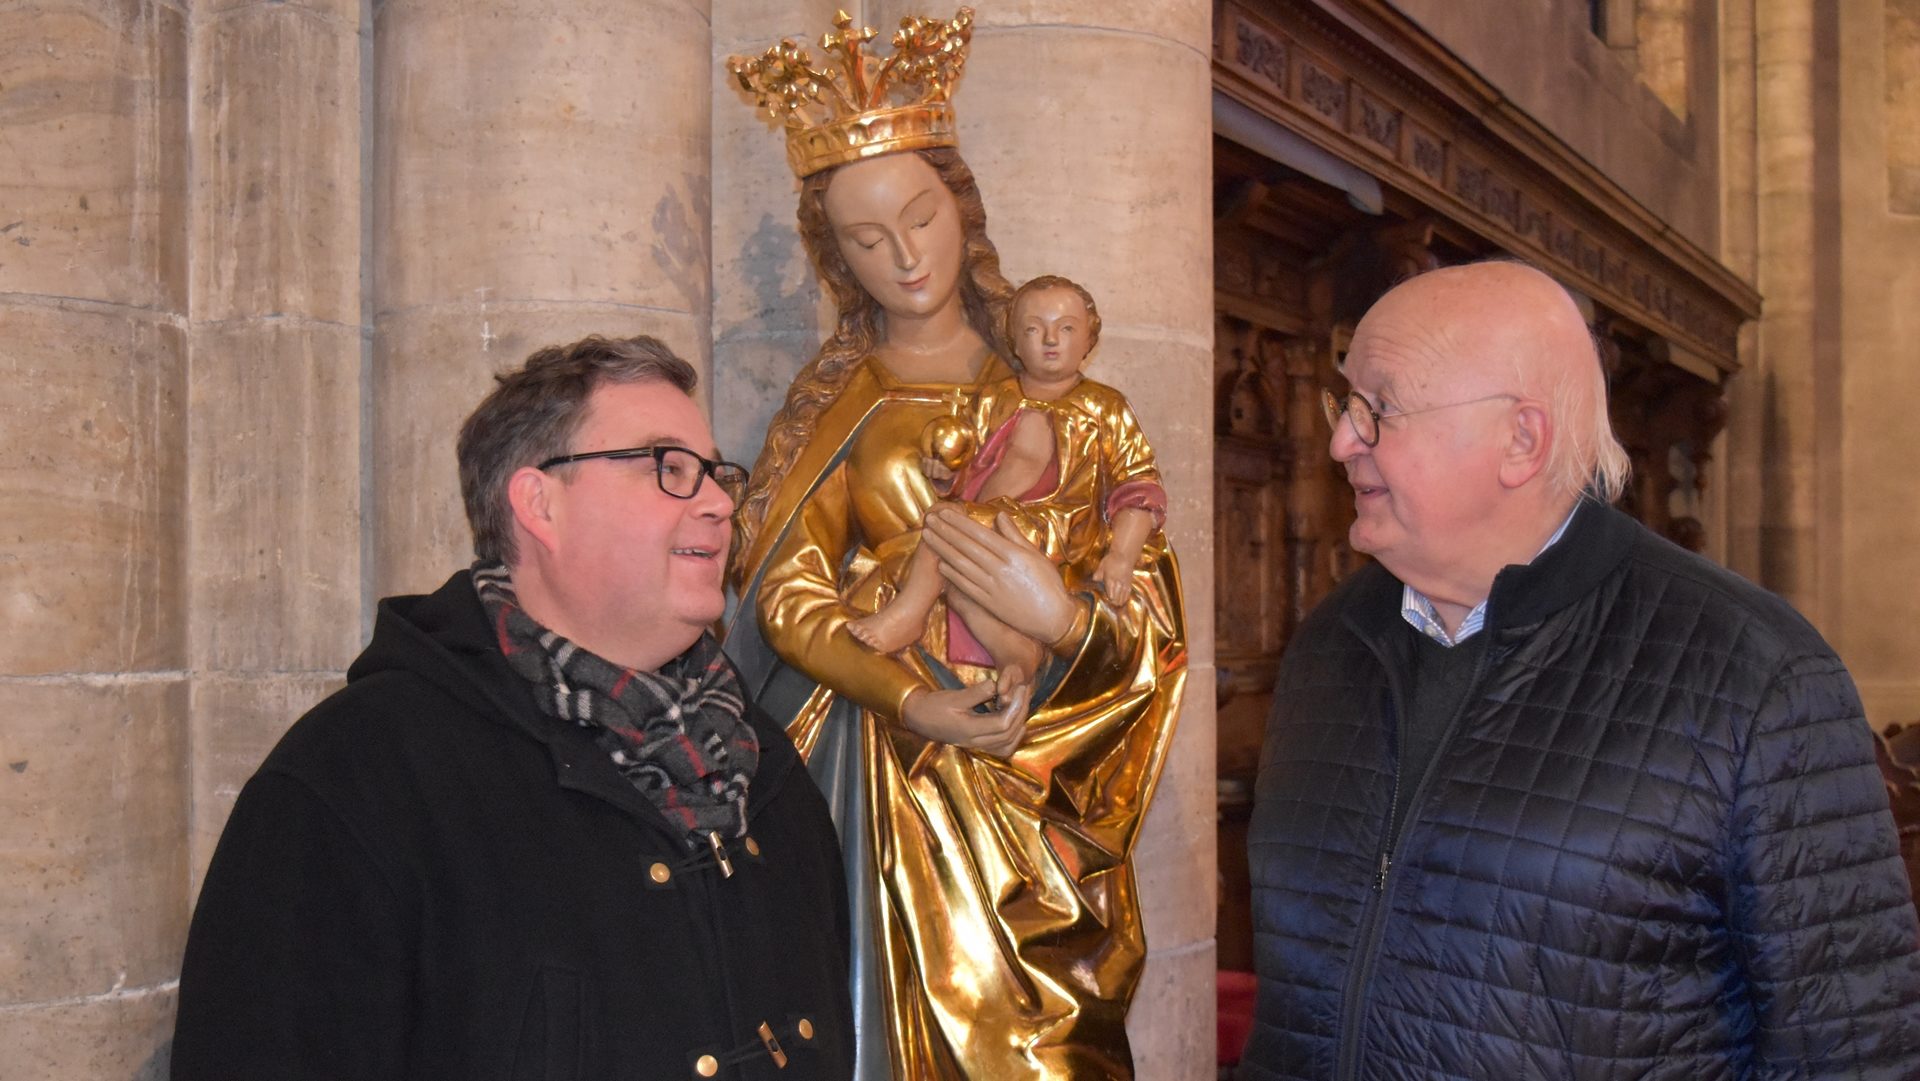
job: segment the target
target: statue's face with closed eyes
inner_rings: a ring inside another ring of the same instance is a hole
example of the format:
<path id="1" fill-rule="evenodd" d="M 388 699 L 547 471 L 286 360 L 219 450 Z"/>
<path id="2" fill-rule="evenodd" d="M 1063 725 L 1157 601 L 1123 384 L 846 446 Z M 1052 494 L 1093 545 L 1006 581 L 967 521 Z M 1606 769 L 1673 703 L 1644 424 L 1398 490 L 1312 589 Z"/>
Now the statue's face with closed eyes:
<path id="1" fill-rule="evenodd" d="M 887 154 L 839 167 L 825 191 L 824 205 L 839 251 L 859 282 L 892 319 L 928 318 L 960 302 L 959 287 L 964 272 L 965 236 L 957 201 L 934 168 L 916 153 Z"/>

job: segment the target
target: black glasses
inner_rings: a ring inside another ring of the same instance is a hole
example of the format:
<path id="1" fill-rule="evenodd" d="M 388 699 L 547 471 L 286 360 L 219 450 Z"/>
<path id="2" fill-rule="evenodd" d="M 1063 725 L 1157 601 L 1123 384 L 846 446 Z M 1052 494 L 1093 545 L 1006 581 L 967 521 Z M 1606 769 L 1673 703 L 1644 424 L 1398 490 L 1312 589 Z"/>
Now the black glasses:
<path id="1" fill-rule="evenodd" d="M 1336 428 L 1342 413 L 1346 416 L 1355 434 L 1365 446 L 1372 448 L 1378 445 L 1380 437 L 1380 423 L 1382 419 L 1404 417 L 1467 405 L 1497 400 L 1520 400 L 1519 396 L 1511 394 L 1496 394 L 1479 398 L 1381 415 L 1358 391 L 1351 391 L 1342 397 L 1322 388 L 1321 399 L 1323 413 L 1330 428 Z"/>
<path id="2" fill-rule="evenodd" d="M 683 446 L 648 446 L 557 456 L 539 463 L 536 468 L 544 471 L 560 465 L 596 459 L 620 459 L 651 458 L 656 462 L 655 476 L 660 489 L 668 495 L 689 500 L 697 495 L 704 479 L 710 475 L 737 506 L 744 494 L 749 474 L 747 468 L 731 462 L 710 460 Z"/>

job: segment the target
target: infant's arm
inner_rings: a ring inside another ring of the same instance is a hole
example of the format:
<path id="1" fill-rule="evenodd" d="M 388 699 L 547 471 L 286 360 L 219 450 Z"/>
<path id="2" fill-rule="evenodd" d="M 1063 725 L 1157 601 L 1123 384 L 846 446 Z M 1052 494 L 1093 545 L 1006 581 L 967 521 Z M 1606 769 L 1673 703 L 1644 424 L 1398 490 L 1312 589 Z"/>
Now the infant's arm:
<path id="1" fill-rule="evenodd" d="M 1139 507 L 1125 507 L 1113 512 L 1111 523 L 1111 538 L 1108 551 L 1096 568 L 1095 575 L 1109 602 L 1117 606 L 1126 602 L 1130 596 L 1133 572 L 1151 535 L 1156 527 L 1156 516 L 1149 510 Z"/>

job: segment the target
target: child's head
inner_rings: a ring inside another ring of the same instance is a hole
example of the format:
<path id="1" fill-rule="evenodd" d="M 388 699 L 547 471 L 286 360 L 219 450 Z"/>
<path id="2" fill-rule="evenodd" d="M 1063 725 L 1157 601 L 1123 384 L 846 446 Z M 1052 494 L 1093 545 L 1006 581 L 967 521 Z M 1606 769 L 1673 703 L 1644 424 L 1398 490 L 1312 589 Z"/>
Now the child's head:
<path id="1" fill-rule="evenodd" d="M 1010 352 L 1021 361 L 1023 370 L 1055 376 L 1077 371 L 1097 343 L 1101 322 L 1092 294 L 1074 281 L 1057 275 L 1044 275 L 1029 280 L 1016 291 L 1008 304 L 1005 340 Z"/>

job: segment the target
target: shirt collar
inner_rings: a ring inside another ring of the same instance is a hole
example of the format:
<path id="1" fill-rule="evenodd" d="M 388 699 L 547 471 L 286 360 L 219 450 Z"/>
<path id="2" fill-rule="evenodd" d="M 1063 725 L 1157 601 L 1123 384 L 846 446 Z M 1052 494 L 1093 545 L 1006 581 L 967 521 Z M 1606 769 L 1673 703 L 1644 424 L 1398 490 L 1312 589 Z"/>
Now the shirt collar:
<path id="1" fill-rule="evenodd" d="M 1410 585 L 1403 585 L 1401 611 L 1403 619 L 1421 633 L 1441 645 L 1451 648 L 1480 632 L 1484 627 L 1488 604 L 1484 599 L 1468 612 L 1457 633 L 1449 635 L 1430 599 Z M 1579 505 L 1577 501 L 1575 506 L 1529 563 L 1533 561 L 1559 541 L 1567 530 Z"/>

